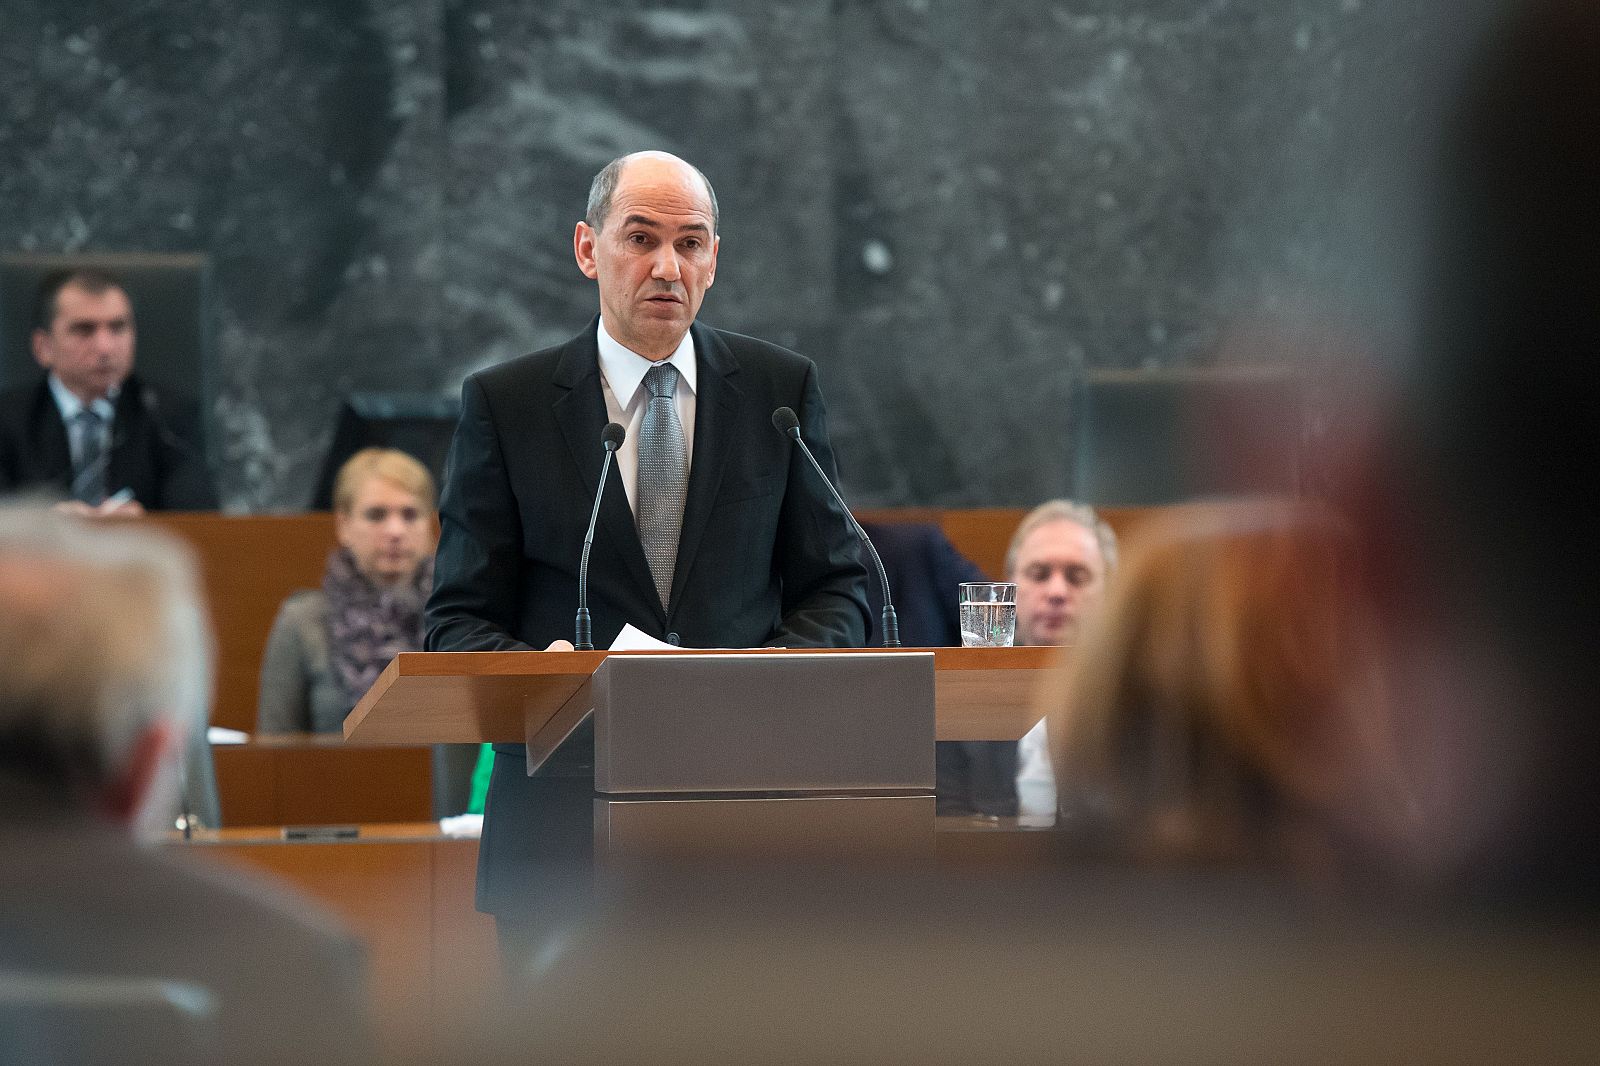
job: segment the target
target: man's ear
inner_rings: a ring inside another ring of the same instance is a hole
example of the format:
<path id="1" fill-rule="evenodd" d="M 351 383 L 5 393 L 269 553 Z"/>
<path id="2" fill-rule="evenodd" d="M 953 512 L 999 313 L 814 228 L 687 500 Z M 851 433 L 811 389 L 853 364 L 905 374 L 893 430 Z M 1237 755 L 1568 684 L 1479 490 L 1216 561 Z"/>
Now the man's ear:
<path id="1" fill-rule="evenodd" d="M 34 359 L 38 365 L 47 370 L 51 369 L 53 362 L 53 352 L 50 346 L 50 337 L 44 329 L 35 328 L 31 335 L 31 348 Z"/>
<path id="2" fill-rule="evenodd" d="M 179 748 L 180 740 L 178 727 L 172 721 L 162 720 L 147 726 L 135 737 L 122 773 L 108 784 L 102 798 L 102 809 L 116 824 L 134 828 L 148 804 L 161 790 L 164 775 Z"/>
<path id="3" fill-rule="evenodd" d="M 598 235 L 585 221 L 579 221 L 576 226 L 574 236 L 574 246 L 575 258 L 582 274 L 591 279 L 597 279 L 598 273 L 595 252 L 595 245 Z"/>

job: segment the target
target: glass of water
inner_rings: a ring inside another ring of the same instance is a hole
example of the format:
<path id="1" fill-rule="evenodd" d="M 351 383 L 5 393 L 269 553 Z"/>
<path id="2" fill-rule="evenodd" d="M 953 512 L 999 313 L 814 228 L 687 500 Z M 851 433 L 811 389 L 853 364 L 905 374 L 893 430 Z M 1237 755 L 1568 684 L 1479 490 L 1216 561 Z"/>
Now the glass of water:
<path id="1" fill-rule="evenodd" d="M 1010 647 L 1014 641 L 1016 618 L 1016 584 L 1009 582 L 972 582 L 959 585 L 960 626 L 963 647 Z"/>

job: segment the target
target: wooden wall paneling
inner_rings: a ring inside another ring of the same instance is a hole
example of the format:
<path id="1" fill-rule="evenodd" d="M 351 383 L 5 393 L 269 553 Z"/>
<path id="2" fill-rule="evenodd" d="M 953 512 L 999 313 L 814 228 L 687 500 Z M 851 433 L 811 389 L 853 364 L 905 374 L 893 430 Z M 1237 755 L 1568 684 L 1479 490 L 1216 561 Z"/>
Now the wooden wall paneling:
<path id="1" fill-rule="evenodd" d="M 331 746 L 279 751 L 277 818 L 268 824 L 311 824 L 419 821 L 432 817 L 430 748 L 398 747 L 347 748 Z"/>
<path id="2" fill-rule="evenodd" d="M 277 801 L 277 752 L 248 745 L 214 745 L 212 749 L 222 817 L 224 826 L 258 826 L 283 824 Z"/>
<path id="3" fill-rule="evenodd" d="M 1005 555 L 1014 531 L 1027 511 L 1019 508 L 952 509 L 942 512 L 940 525 L 953 545 L 994 580 L 1003 580 L 1005 576 Z"/>
<path id="4" fill-rule="evenodd" d="M 217 640 L 216 696 L 211 721 L 216 725 L 247 731 L 254 731 L 261 656 L 281 600 L 297 588 L 320 587 L 326 559 L 335 544 L 332 514 L 320 513 L 273 516 L 233 516 L 214 514 L 180 513 L 152 515 L 147 520 L 187 540 L 197 552 Z"/>
<path id="5" fill-rule="evenodd" d="M 333 736 L 266 737 L 239 745 L 212 746 L 225 827 L 421 821 L 432 818 L 431 750 L 425 746 L 390 747 L 350 746 Z"/>

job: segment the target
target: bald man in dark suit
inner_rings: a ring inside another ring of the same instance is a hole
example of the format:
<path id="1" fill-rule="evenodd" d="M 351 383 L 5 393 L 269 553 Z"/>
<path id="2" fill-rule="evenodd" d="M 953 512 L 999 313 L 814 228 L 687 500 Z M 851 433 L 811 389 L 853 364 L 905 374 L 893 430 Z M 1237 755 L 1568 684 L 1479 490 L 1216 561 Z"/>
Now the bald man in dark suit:
<path id="1" fill-rule="evenodd" d="M 597 282 L 602 314 L 572 341 L 474 374 L 463 385 L 463 412 L 445 474 L 435 589 L 427 609 L 427 648 L 452 651 L 570 647 L 582 543 L 602 463 L 601 429 L 612 421 L 628 433 L 605 489 L 588 575 L 595 644 L 607 647 L 625 623 L 683 647 L 852 647 L 865 643 L 865 572 L 846 516 L 826 498 L 803 456 L 770 423 L 775 407 L 792 407 L 820 463 L 835 470 L 816 369 L 809 359 L 757 339 L 710 328 L 694 319 L 714 276 L 718 244 L 715 196 L 705 176 L 684 161 L 658 152 L 617 159 L 597 176 L 573 243 L 580 271 Z M 585 726 L 529 778 L 522 745 L 497 746 L 480 849 L 478 907 L 500 918 L 503 944 L 515 950 L 507 931 L 558 906 L 571 877 L 581 884 L 592 847 L 592 733 Z"/>

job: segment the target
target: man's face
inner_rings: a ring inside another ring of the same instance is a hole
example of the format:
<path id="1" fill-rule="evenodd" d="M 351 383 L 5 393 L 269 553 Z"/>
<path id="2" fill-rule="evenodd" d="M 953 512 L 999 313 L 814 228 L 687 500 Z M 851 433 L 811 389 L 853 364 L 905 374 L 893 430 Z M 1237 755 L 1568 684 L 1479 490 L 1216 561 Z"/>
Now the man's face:
<path id="1" fill-rule="evenodd" d="M 435 529 L 433 513 L 422 500 L 403 487 L 382 477 L 370 476 L 358 487 L 349 511 L 336 514 L 336 535 L 341 545 L 349 550 L 359 569 L 377 585 L 390 585 L 410 581 L 426 556 L 435 549 Z"/>
<path id="2" fill-rule="evenodd" d="M 598 281 L 602 315 L 608 332 L 625 347 L 653 360 L 670 357 L 693 321 L 715 276 L 719 239 L 714 235 L 710 201 L 699 175 L 679 160 L 647 156 L 629 161 L 622 172 L 601 231 L 579 222 L 574 239 L 576 257 L 583 274 Z"/>
<path id="3" fill-rule="evenodd" d="M 33 350 L 37 363 L 55 374 L 68 389 L 85 402 L 100 398 L 125 381 L 133 366 L 135 335 L 131 304 L 123 289 L 112 287 L 96 295 L 74 284 L 68 284 L 57 293 L 56 314 L 48 329 L 35 329 L 33 336 Z"/>
<path id="4" fill-rule="evenodd" d="M 1024 538 L 1017 552 L 1015 573 L 1010 577 L 1017 583 L 1017 613 L 1016 642 L 1020 645 L 1060 645 L 1074 642 L 1081 623 L 1098 607 L 1105 585 L 1105 565 L 1094 532 L 1072 520 L 1062 519 L 1039 525 Z"/>

